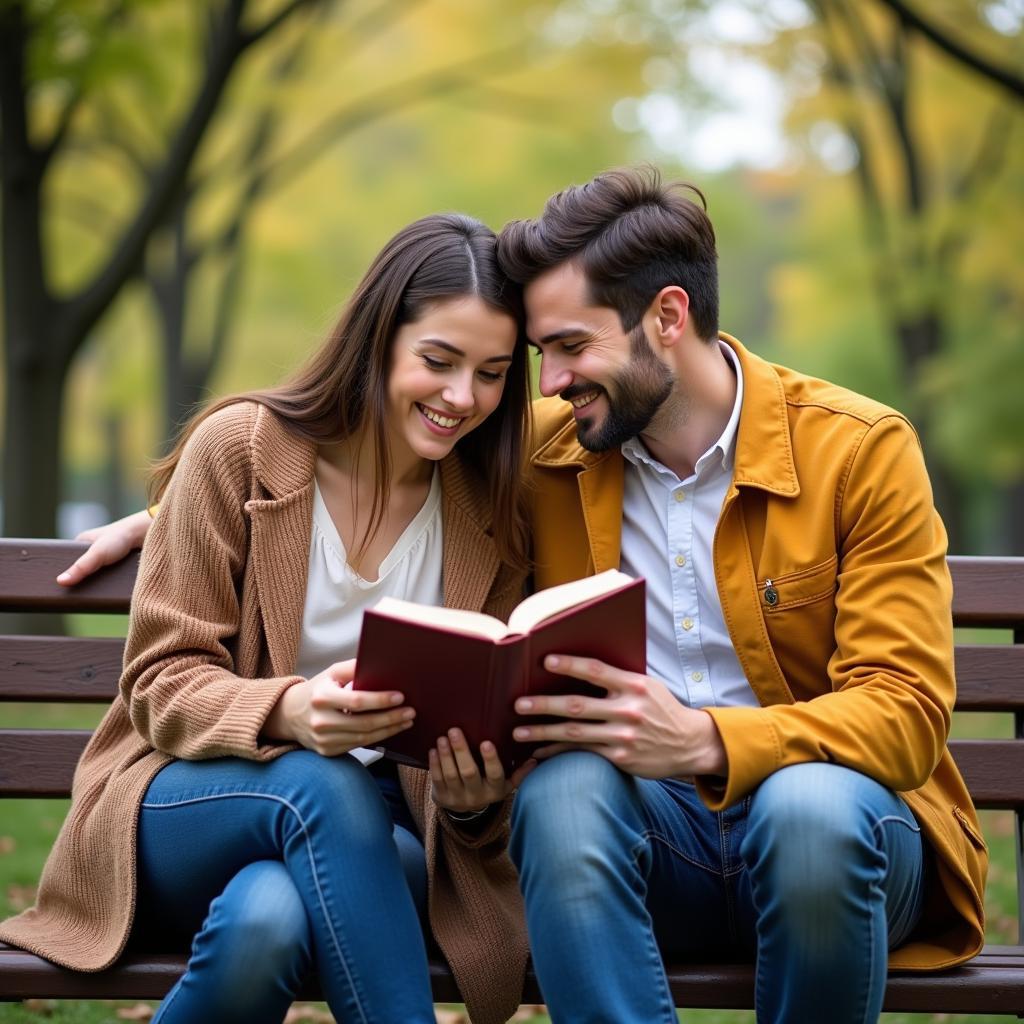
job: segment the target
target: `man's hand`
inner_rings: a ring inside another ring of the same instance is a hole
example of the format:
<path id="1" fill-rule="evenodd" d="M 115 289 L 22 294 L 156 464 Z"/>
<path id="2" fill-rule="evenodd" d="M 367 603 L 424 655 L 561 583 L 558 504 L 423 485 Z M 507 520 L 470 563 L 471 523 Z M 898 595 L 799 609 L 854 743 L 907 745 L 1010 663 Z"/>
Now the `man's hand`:
<path id="1" fill-rule="evenodd" d="M 86 531 L 77 536 L 75 540 L 91 542 L 91 546 L 66 570 L 57 576 L 57 582 L 64 586 L 73 586 L 103 567 L 120 561 L 133 550 L 141 547 L 152 521 L 148 511 L 142 510 L 109 524 Z"/>
<path id="2" fill-rule="evenodd" d="M 482 775 L 461 730 L 454 728 L 437 740 L 437 747 L 429 750 L 428 761 L 432 786 L 432 799 L 442 808 L 458 813 L 482 811 L 491 804 L 499 802 L 515 790 L 537 763 L 532 758 L 519 767 L 510 778 L 506 778 L 505 772 L 493 743 L 485 740 L 479 747 L 484 770 Z"/>
<path id="3" fill-rule="evenodd" d="M 712 717 L 703 711 L 687 708 L 676 699 L 662 682 L 651 677 L 618 669 L 593 659 L 551 655 L 544 660 L 547 671 L 583 680 L 605 690 L 608 696 L 596 698 L 573 695 L 528 697 L 517 700 L 514 708 L 521 714 L 558 716 L 567 720 L 556 724 L 524 725 L 513 730 L 516 741 L 550 741 L 536 752 L 539 759 L 572 749 L 588 750 L 603 756 L 625 772 L 648 779 L 696 775 L 725 775 L 728 767 L 725 750 Z"/>

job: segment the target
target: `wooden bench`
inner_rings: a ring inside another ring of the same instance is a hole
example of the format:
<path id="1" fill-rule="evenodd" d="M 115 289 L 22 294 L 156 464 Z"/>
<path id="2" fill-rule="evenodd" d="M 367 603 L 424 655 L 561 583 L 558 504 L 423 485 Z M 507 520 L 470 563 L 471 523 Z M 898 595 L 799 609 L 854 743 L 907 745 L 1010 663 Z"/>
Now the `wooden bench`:
<path id="1" fill-rule="evenodd" d="M 1024 935 L 1024 559 L 952 557 L 950 562 L 954 580 L 956 625 L 1012 630 L 1014 644 L 961 644 L 956 649 L 959 712 L 1005 712 L 1013 717 L 1013 739 L 957 740 L 950 745 L 978 807 L 1014 811 L 1018 904 L 1018 944 Z M 123 648 L 122 639 L 18 635 L 0 637 L 0 702 L 107 703 L 115 695 Z M 137 563 L 135 559 L 103 572 L 71 592 L 59 588 L 52 580 L 85 546 L 67 542 L 0 540 L 0 611 L 41 612 L 126 612 Z M 1024 1016 L 1024 945 L 990 946 L 966 966 L 938 974 L 891 974 L 885 998 L 886 1010 L 983 1013 Z M 161 998 L 184 969 L 186 954 L 179 949 L 160 956 L 125 957 L 110 971 L 89 975 L 65 971 L 25 952 L 0 945 L 0 1001 L 30 998 Z M 0 797 L 67 797 L 76 761 L 89 735 L 87 731 L 1 728 L 0 733 Z M 668 971 L 676 1004 L 691 1008 L 750 1008 L 753 1000 L 753 970 L 749 964 L 671 964 Z M 436 1001 L 459 1002 L 459 994 L 444 963 L 431 964 Z M 522 1001 L 542 1002 L 535 978 L 529 974 Z"/>

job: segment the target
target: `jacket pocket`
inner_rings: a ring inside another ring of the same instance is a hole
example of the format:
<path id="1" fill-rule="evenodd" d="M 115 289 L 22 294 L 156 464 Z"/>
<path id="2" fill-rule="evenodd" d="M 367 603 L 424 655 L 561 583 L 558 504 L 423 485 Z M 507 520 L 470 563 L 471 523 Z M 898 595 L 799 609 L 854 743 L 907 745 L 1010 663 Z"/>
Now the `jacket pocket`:
<path id="1" fill-rule="evenodd" d="M 987 847 L 984 839 L 973 823 L 969 815 L 967 815 L 959 805 L 953 805 L 952 810 L 954 816 L 967 836 L 978 849 L 986 851 Z"/>
<path id="2" fill-rule="evenodd" d="M 766 614 L 774 614 L 834 596 L 836 589 L 837 557 L 834 553 L 829 559 L 809 567 L 780 575 L 770 576 L 758 582 L 759 597 L 762 608 Z"/>

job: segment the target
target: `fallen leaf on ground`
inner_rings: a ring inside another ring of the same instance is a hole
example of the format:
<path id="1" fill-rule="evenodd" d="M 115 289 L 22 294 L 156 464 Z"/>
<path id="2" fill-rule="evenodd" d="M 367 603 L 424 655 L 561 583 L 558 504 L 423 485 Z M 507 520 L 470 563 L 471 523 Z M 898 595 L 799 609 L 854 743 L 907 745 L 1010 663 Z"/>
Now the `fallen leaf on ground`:
<path id="1" fill-rule="evenodd" d="M 330 1012 L 308 1004 L 294 1004 L 288 1010 L 283 1024 L 335 1024 L 335 1019 Z"/>
<path id="2" fill-rule="evenodd" d="M 57 1007 L 57 1000 L 33 998 L 24 1000 L 21 1005 L 28 1012 L 47 1016 L 51 1015 Z"/>
<path id="3" fill-rule="evenodd" d="M 22 885 L 14 883 L 7 886 L 6 897 L 10 906 L 13 911 L 18 912 L 26 909 L 34 904 L 36 893 L 36 887 L 31 885 Z"/>
<path id="4" fill-rule="evenodd" d="M 15 851 L 17 845 L 16 840 L 11 836 L 0 836 L 0 855 L 9 854 Z"/>
<path id="5" fill-rule="evenodd" d="M 139 1003 L 134 1006 L 120 1008 L 116 1011 L 116 1015 L 119 1019 L 133 1021 L 150 1021 L 154 1015 L 155 1011 L 154 1007 L 144 1003 Z"/>
<path id="6" fill-rule="evenodd" d="M 510 1020 L 509 1024 L 516 1022 L 529 1021 L 538 1016 L 547 1014 L 547 1010 L 546 1005 L 536 1004 L 521 1005 Z"/>
<path id="7" fill-rule="evenodd" d="M 435 1015 L 437 1024 L 471 1024 L 470 1020 L 464 1011 L 439 1008 L 435 1008 Z"/>

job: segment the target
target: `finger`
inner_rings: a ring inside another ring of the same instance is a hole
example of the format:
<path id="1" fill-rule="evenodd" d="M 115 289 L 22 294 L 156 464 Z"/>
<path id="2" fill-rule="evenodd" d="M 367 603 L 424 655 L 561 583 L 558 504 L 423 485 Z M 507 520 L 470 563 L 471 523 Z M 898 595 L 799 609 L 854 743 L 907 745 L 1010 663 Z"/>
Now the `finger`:
<path id="1" fill-rule="evenodd" d="M 432 782 L 435 792 L 441 792 L 446 790 L 446 785 L 439 761 L 438 752 L 435 748 L 431 748 L 428 752 L 428 767 Z"/>
<path id="2" fill-rule="evenodd" d="M 461 787 L 463 783 L 451 749 L 450 743 L 446 737 L 439 737 L 437 741 L 437 747 L 440 767 L 445 784 L 450 787 Z"/>
<path id="3" fill-rule="evenodd" d="M 612 726 L 606 722 L 570 721 L 540 725 L 518 726 L 513 731 L 514 738 L 521 742 L 566 742 L 575 744 L 592 743 L 604 745 L 608 744 L 629 742 L 630 737 L 628 728 Z"/>
<path id="4" fill-rule="evenodd" d="M 96 527 L 80 532 L 74 539 L 80 542 L 92 542 L 100 536 L 104 528 L 102 527 Z"/>
<path id="5" fill-rule="evenodd" d="M 480 774 L 478 766 L 461 730 L 453 727 L 448 731 L 448 736 L 452 749 L 457 769 L 462 780 L 467 783 L 472 783 L 479 780 Z"/>
<path id="6" fill-rule="evenodd" d="M 314 697 L 314 702 L 321 701 L 325 704 L 353 714 L 362 714 L 396 706 L 403 703 L 405 695 L 396 691 L 375 691 L 353 690 L 349 688 L 333 688 L 326 686 L 318 689 Z"/>
<path id="7" fill-rule="evenodd" d="M 329 675 L 337 682 L 343 685 L 350 685 L 354 679 L 356 663 L 355 659 L 348 659 L 343 661 L 333 663 L 326 670 Z"/>
<path id="8" fill-rule="evenodd" d="M 505 779 L 505 771 L 494 744 L 489 741 L 483 741 L 480 746 L 480 751 L 484 769 L 484 776 L 490 783 L 502 783 Z"/>
<path id="9" fill-rule="evenodd" d="M 71 586 L 76 584 L 102 567 L 106 563 L 99 554 L 94 546 L 90 548 L 62 573 L 57 576 L 57 582 L 64 586 Z"/>
<path id="10" fill-rule="evenodd" d="M 607 697 L 594 698 L 568 694 L 562 695 L 535 696 L 520 698 L 515 702 L 515 709 L 518 714 L 553 715 L 561 717 L 602 721 L 606 721 L 613 717 L 614 708 Z"/>
<path id="11" fill-rule="evenodd" d="M 359 714 L 347 714 L 334 708 L 316 708 L 311 720 L 314 730 L 325 735 L 336 734 L 347 736 L 362 736 L 382 730 L 394 730 L 400 726 L 411 724 L 415 716 L 415 711 L 410 708 L 402 708 L 386 712 L 366 712 Z"/>
<path id="12" fill-rule="evenodd" d="M 638 674 L 619 669 L 596 659 L 556 654 L 546 656 L 543 667 L 552 674 L 569 676 L 583 680 L 610 692 L 620 690 L 631 681 L 642 679 Z"/>

